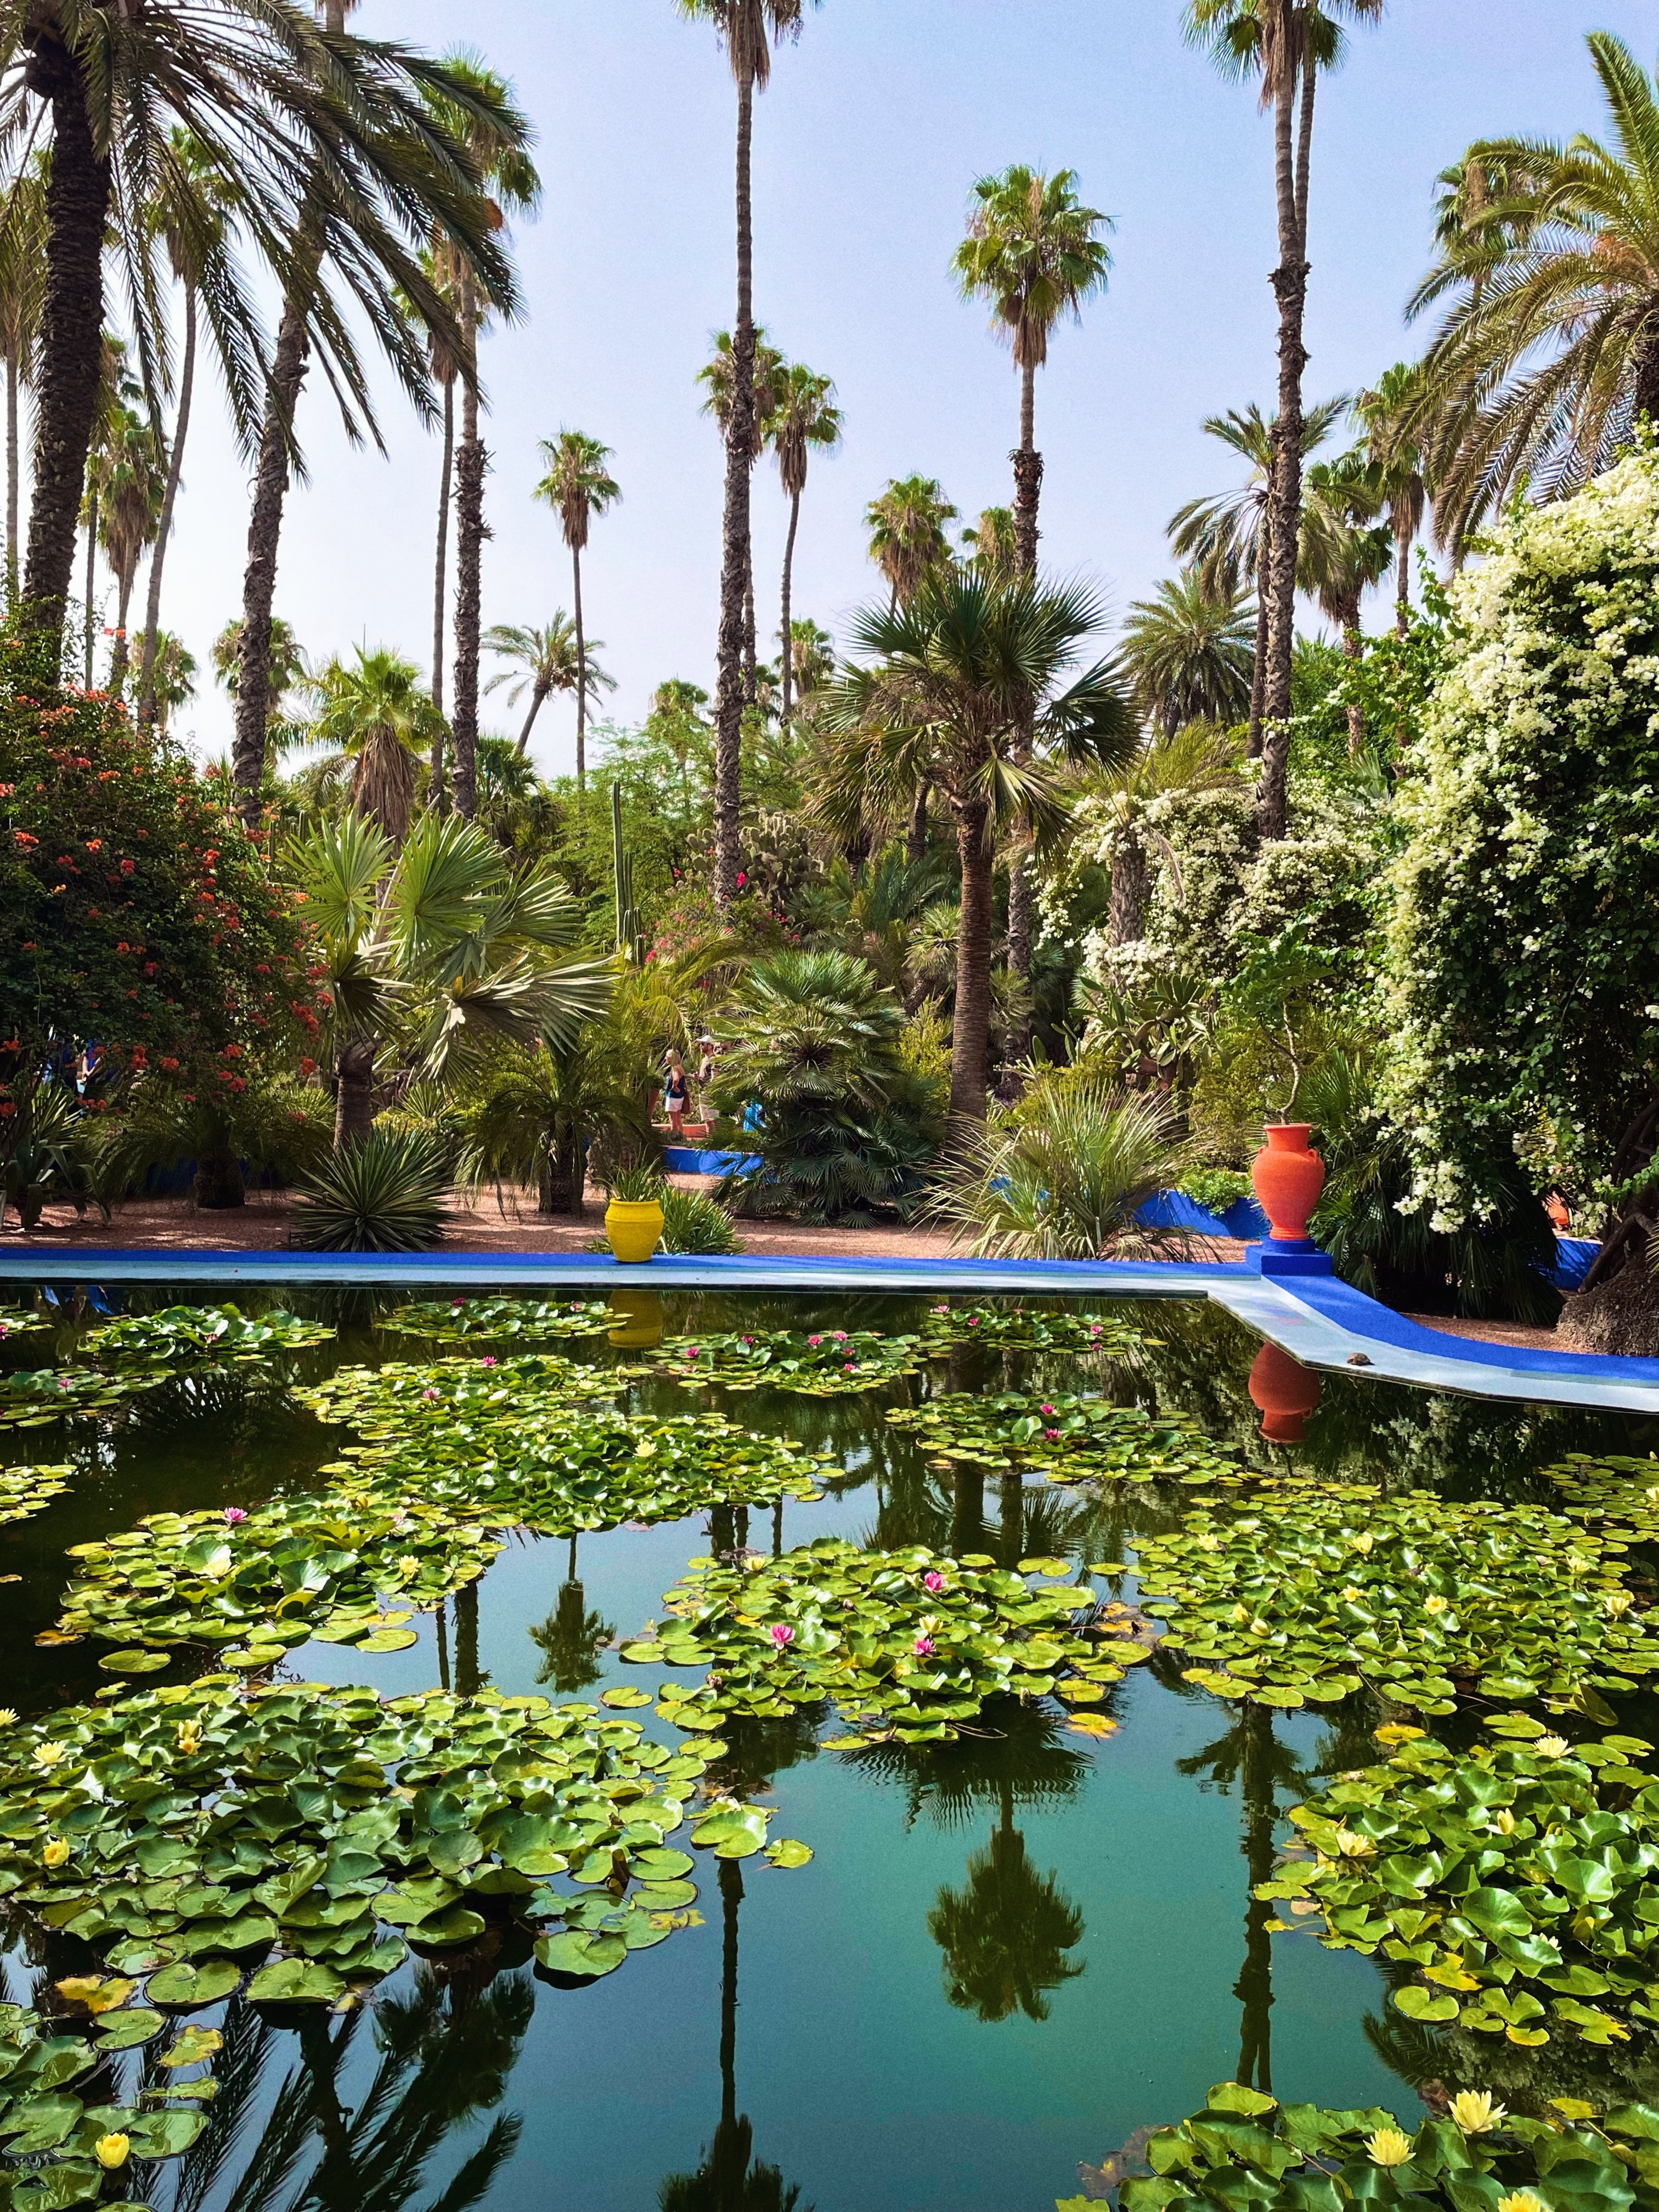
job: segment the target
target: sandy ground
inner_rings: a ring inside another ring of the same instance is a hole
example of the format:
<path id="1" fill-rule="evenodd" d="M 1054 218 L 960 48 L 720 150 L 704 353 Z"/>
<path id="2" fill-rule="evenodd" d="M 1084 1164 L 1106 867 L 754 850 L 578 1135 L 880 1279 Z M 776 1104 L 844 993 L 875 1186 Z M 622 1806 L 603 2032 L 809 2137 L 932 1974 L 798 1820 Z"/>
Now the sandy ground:
<path id="1" fill-rule="evenodd" d="M 1455 1316 L 1413 1315 L 1406 1316 L 1429 1329 L 1491 1344 L 1523 1348 L 1549 1350 L 1555 1347 L 1554 1331 L 1544 1328 L 1509 1322 L 1475 1321 Z"/>

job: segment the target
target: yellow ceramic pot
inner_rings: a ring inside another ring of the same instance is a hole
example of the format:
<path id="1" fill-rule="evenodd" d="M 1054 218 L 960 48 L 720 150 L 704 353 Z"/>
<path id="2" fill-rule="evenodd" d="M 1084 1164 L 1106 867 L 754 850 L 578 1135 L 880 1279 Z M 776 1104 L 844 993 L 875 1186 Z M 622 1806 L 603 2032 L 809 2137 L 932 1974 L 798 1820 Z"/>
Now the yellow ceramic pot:
<path id="1" fill-rule="evenodd" d="M 662 1208 L 656 1200 L 632 1201 L 611 1199 L 605 1217 L 606 1235 L 615 1258 L 623 1264 L 639 1264 L 650 1261 L 665 1227 Z"/>
<path id="2" fill-rule="evenodd" d="M 661 1302 L 655 1293 L 641 1290 L 612 1291 L 608 1302 L 615 1323 L 607 1332 L 608 1341 L 617 1347 L 636 1349 L 653 1347 L 660 1343 L 665 1328 Z"/>

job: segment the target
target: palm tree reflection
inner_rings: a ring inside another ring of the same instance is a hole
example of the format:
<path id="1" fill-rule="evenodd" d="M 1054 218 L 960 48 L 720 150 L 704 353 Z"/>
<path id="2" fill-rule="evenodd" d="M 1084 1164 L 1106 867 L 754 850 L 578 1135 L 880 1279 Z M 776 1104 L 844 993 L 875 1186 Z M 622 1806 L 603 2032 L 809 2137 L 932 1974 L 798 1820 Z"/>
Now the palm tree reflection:
<path id="1" fill-rule="evenodd" d="M 567 1579 L 559 1587 L 555 1609 L 539 1626 L 531 1626 L 529 1635 L 544 1656 L 535 1680 L 540 1684 L 550 1684 L 558 1693 L 566 1694 L 584 1689 L 599 1679 L 603 1669 L 598 1655 L 613 1639 L 617 1630 L 597 1613 L 586 1610 L 584 1587 L 577 1577 L 577 1536 L 570 1536 Z"/>

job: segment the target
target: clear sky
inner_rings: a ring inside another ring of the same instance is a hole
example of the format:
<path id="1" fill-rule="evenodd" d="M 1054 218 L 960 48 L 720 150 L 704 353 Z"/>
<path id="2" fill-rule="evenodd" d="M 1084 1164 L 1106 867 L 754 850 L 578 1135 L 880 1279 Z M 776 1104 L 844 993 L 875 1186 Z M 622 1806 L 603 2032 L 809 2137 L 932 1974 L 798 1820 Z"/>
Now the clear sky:
<path id="1" fill-rule="evenodd" d="M 1179 0 L 824 0 L 756 104 L 756 314 L 778 345 L 836 380 L 848 425 L 842 450 L 811 464 L 796 560 L 795 608 L 836 632 L 872 590 L 861 511 L 891 475 L 936 475 L 966 519 L 1009 497 L 1018 381 L 979 305 L 962 301 L 948 270 L 974 176 L 1017 160 L 1077 170 L 1085 199 L 1115 217 L 1110 290 L 1055 336 L 1037 393 L 1045 562 L 1096 581 L 1117 616 L 1169 568 L 1164 526 L 1184 499 L 1230 482 L 1229 457 L 1200 433 L 1205 415 L 1274 395 L 1271 136 L 1249 91 L 1225 84 L 1181 40 Z M 619 686 L 609 712 L 636 720 L 665 677 L 712 685 L 722 472 L 716 434 L 699 415 L 694 374 L 733 312 L 732 82 L 710 30 L 683 21 L 669 0 L 363 0 L 356 26 L 441 50 L 465 43 L 510 77 L 538 130 L 544 206 L 517 235 L 526 313 L 485 346 L 491 458 L 483 620 L 538 624 L 570 600 L 570 570 L 552 513 L 532 500 L 539 440 L 574 426 L 611 445 L 624 501 L 596 527 L 583 572 L 587 624 Z M 1602 128 L 1584 32 L 1613 29 L 1653 64 L 1659 15 L 1646 0 L 1393 0 L 1381 27 L 1355 32 L 1346 68 L 1323 87 L 1313 166 L 1307 396 L 1358 389 L 1411 347 L 1401 306 L 1426 260 L 1432 179 L 1476 135 Z M 347 447 L 320 385 L 301 404 L 310 482 L 290 495 L 276 602 L 315 661 L 357 642 L 392 644 L 428 664 L 439 447 L 382 377 L 386 457 Z M 204 664 L 212 635 L 240 605 L 247 480 L 211 388 L 198 394 L 162 614 Z M 755 474 L 755 560 L 763 629 L 775 637 L 786 507 L 769 459 Z M 210 751 L 228 743 L 228 704 L 207 678 L 179 726 Z M 545 774 L 572 765 L 574 708 L 550 701 L 533 748 Z"/>

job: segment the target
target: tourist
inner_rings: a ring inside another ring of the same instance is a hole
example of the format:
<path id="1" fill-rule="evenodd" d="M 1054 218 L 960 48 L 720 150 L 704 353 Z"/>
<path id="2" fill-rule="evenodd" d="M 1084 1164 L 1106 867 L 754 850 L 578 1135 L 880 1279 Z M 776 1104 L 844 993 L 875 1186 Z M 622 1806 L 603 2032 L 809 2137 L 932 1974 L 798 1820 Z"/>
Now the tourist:
<path id="1" fill-rule="evenodd" d="M 677 1140 L 680 1138 L 689 1094 L 688 1080 L 679 1054 L 672 1048 L 667 1055 L 667 1069 L 664 1088 L 664 1106 L 673 1138 Z"/>

